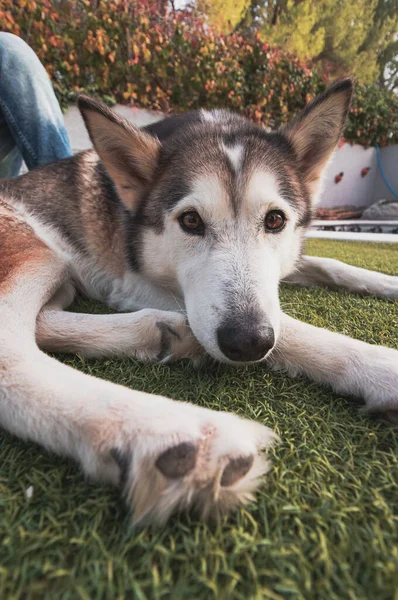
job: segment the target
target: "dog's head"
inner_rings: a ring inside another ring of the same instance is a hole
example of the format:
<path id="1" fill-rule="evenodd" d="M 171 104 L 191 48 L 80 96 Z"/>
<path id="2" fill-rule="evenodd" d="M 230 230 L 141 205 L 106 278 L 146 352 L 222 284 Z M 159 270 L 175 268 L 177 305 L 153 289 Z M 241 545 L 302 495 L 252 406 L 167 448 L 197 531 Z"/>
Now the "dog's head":
<path id="1" fill-rule="evenodd" d="M 309 104 L 289 125 L 277 132 L 270 133 L 227 111 L 202 111 L 169 119 L 151 130 L 139 130 L 98 102 L 84 97 L 80 98 L 79 105 L 95 148 L 114 183 L 128 214 L 127 225 L 130 229 L 129 246 L 133 267 L 153 281 L 166 286 L 183 299 L 193 333 L 211 356 L 224 361 L 252 362 L 263 359 L 272 348 L 279 333 L 279 309 L 278 288 L 280 280 L 293 271 L 301 252 L 303 236 L 320 192 L 322 173 L 342 134 L 354 86 L 349 78 L 336 84 Z"/>

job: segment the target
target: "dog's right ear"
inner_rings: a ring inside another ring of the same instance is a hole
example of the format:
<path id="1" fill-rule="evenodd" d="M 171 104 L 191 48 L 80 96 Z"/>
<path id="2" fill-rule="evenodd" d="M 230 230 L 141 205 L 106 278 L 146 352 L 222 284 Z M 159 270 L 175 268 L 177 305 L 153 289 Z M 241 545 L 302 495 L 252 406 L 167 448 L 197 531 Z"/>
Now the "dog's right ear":
<path id="1" fill-rule="evenodd" d="M 134 210 L 137 201 L 146 187 L 150 184 L 154 173 L 160 148 L 160 143 L 158 139 L 137 128 L 111 110 L 103 103 L 80 94 L 78 98 L 78 106 L 83 118 L 92 142 L 107 171 L 114 181 L 119 195 L 126 207 L 130 210 Z"/>

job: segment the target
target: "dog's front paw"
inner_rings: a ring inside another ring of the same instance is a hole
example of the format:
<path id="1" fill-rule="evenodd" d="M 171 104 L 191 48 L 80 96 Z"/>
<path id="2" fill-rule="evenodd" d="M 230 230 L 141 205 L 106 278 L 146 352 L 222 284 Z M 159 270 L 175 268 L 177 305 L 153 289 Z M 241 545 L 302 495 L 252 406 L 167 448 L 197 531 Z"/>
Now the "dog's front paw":
<path id="1" fill-rule="evenodd" d="M 385 275 L 385 280 L 384 287 L 382 295 L 383 296 L 391 300 L 398 300 L 398 276 L 391 276 Z"/>
<path id="2" fill-rule="evenodd" d="M 140 360 L 154 362 L 168 362 L 188 358 L 197 363 L 204 355 L 204 351 L 193 335 L 186 319 L 184 315 L 176 312 L 169 312 L 152 309 L 146 309 L 141 311 L 140 324 L 140 329 L 142 333 L 142 343 L 136 348 L 134 353 L 136 358 Z"/>
<path id="3" fill-rule="evenodd" d="M 176 314 L 171 317 L 156 322 L 156 325 L 160 332 L 161 345 L 157 360 L 163 362 L 168 362 L 176 360 L 188 358 L 195 362 L 201 361 L 205 353 L 202 347 L 193 335 L 187 320 L 183 315 Z"/>
<path id="4" fill-rule="evenodd" d="M 367 363 L 366 372 L 362 373 L 360 381 L 363 388 L 363 395 L 366 405 L 364 410 L 370 412 L 384 413 L 388 419 L 398 424 L 398 351 L 385 347 L 377 346 L 371 348 Z"/>
<path id="5" fill-rule="evenodd" d="M 228 413 L 219 413 L 187 404 L 167 400 L 167 413 L 161 406 L 157 408 L 156 401 L 165 399 L 150 397 L 155 400 L 153 415 L 146 428 L 141 427 L 137 433 L 137 425 L 133 420 L 130 427 L 126 415 L 123 426 L 123 433 L 118 445 L 110 450 L 110 454 L 120 469 L 120 482 L 136 523 L 164 523 L 172 513 L 194 507 L 203 518 L 225 513 L 252 500 L 254 492 L 260 483 L 259 477 L 268 470 L 268 462 L 260 455 L 260 450 L 271 445 L 277 438 L 270 429 L 253 421 L 245 420 Z"/>

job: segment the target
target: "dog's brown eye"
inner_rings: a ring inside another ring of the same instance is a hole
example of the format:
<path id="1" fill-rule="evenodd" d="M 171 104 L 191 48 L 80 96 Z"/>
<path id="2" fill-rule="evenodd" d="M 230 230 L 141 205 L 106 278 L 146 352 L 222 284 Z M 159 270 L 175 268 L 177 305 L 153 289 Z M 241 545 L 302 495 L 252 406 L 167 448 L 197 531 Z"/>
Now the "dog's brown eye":
<path id="1" fill-rule="evenodd" d="M 199 214 L 195 211 L 190 211 L 182 214 L 179 218 L 179 222 L 181 226 L 186 232 L 199 235 L 202 235 L 204 231 L 204 224 Z"/>
<path id="2" fill-rule="evenodd" d="M 265 221 L 265 227 L 266 231 L 271 232 L 277 232 L 281 231 L 284 227 L 286 222 L 286 218 L 285 214 L 281 211 L 277 210 L 273 210 L 266 214 Z"/>

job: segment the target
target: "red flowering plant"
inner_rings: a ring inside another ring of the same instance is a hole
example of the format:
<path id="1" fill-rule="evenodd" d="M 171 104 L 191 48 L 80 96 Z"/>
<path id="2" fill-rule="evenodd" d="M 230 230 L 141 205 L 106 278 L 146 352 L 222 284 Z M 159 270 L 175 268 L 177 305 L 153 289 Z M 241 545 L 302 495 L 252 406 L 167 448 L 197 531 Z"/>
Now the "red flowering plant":
<path id="1" fill-rule="evenodd" d="M 111 103 L 116 101 L 163 111 L 181 111 L 199 108 L 226 107 L 241 113 L 258 123 L 274 129 L 285 123 L 329 83 L 330 77 L 326 67 L 316 69 L 278 48 L 270 47 L 258 32 L 243 35 L 238 33 L 226 35 L 214 32 L 209 26 L 204 16 L 189 10 L 159 10 L 160 3 L 155 0 L 60 0 L 56 3 L 48 0 L 0 0 L 0 28 L 22 37 L 32 46 L 47 69 L 62 105 L 66 106 L 81 91 L 98 96 Z M 376 86 L 358 86 L 345 135 L 347 141 L 369 145 L 377 142 L 381 145 L 398 142 L 398 98 Z"/>

